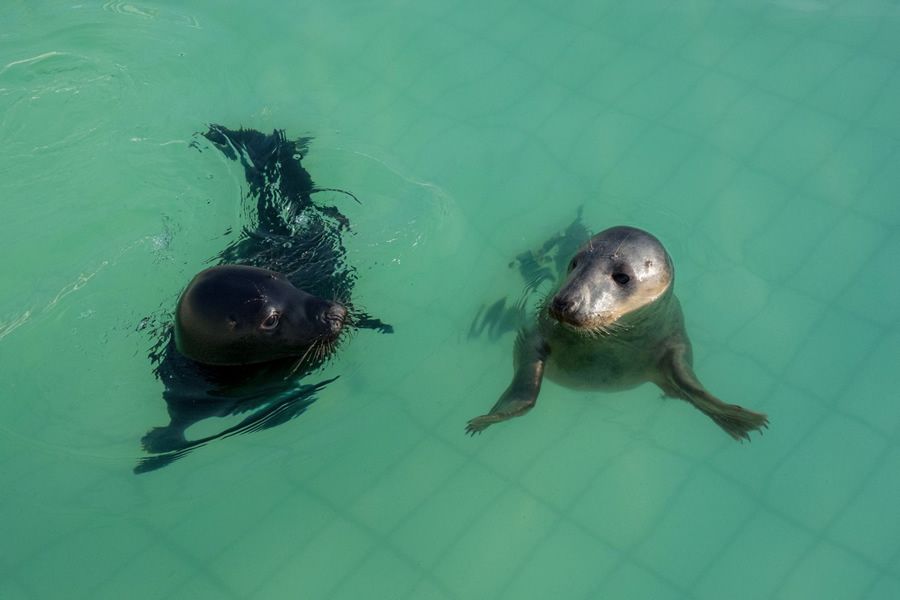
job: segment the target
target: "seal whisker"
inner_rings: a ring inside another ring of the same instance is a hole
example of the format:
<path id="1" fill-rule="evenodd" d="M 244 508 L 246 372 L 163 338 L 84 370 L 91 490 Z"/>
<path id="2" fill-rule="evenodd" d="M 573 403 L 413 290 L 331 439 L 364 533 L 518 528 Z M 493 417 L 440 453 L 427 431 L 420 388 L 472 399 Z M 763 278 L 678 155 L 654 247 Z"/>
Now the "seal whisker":
<path id="1" fill-rule="evenodd" d="M 362 204 L 360 200 L 352 193 L 348 191 L 337 188 L 323 188 L 317 187 L 312 189 L 310 193 L 326 192 L 327 191 L 336 192 L 344 194 L 350 197 L 359 204 Z"/>
<path id="2" fill-rule="evenodd" d="M 316 343 L 315 340 L 307 349 L 297 362 L 293 365 L 284 379 L 286 379 L 293 375 L 306 359 L 310 352 L 315 347 Z"/>
<path id="3" fill-rule="evenodd" d="M 316 353 L 316 360 L 319 361 L 323 359 L 328 353 L 331 347 L 328 341 L 320 341 L 317 346 Z"/>
<path id="4" fill-rule="evenodd" d="M 628 232 L 621 241 L 615 249 L 611 256 L 613 257 L 617 257 L 619 251 L 622 247 L 628 240 L 631 237 L 632 233 Z"/>
<path id="5" fill-rule="evenodd" d="M 536 290 L 543 282 L 552 278 L 552 277 L 548 270 L 544 268 L 542 268 L 525 282 L 523 295 Z"/>

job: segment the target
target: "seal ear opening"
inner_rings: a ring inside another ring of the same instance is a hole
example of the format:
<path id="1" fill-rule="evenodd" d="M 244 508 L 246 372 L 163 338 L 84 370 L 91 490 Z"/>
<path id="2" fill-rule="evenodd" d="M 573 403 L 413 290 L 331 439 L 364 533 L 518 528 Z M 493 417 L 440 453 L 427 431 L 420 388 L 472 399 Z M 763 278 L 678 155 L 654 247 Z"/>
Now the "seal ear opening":
<path id="1" fill-rule="evenodd" d="M 335 336 L 341 332 L 347 320 L 348 312 L 344 306 L 338 303 L 326 303 L 320 310 L 317 316 L 317 321 L 326 329 L 326 335 Z"/>
<path id="2" fill-rule="evenodd" d="M 568 267 L 568 272 L 571 273 L 577 266 L 579 261 L 578 259 L 578 255 L 575 255 L 571 260 Z"/>

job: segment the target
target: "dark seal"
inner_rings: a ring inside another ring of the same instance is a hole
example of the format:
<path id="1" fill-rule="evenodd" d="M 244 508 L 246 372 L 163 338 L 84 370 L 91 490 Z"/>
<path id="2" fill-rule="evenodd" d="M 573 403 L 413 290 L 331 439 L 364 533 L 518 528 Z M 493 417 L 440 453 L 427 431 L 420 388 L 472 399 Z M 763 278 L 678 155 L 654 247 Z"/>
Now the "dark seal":
<path id="1" fill-rule="evenodd" d="M 316 187 L 302 163 L 309 139 L 289 140 L 280 129 L 269 134 L 247 129 L 233 130 L 213 124 L 192 146 L 203 152 L 211 147 L 242 165 L 248 186 L 243 212 L 248 220 L 239 233 L 211 262 L 219 264 L 196 275 L 179 298 L 174 325 L 164 319 L 154 329 L 159 334 L 149 356 L 163 385 L 170 424 L 152 429 L 141 439 L 144 449 L 152 455 L 141 459 L 135 469 L 138 473 L 157 469 L 214 440 L 278 425 L 303 413 L 333 378 L 311 383 L 304 380 L 331 358 L 347 332 L 364 327 L 388 333 L 392 328 L 355 307 L 351 298 L 357 272 L 346 261 L 342 234 L 350 228 L 350 221 L 338 208 L 312 201 L 314 193 L 337 190 Z M 242 415 L 242 420 L 220 431 L 190 440 L 185 430 L 204 419 Z"/>
<path id="2" fill-rule="evenodd" d="M 244 365 L 268 362 L 294 356 L 303 356 L 318 346 L 324 348 L 335 341 L 342 330 L 347 316 L 347 309 L 341 304 L 315 296 L 297 288 L 281 274 L 261 268 L 241 265 L 222 265 L 205 270 L 195 276 L 181 296 L 176 310 L 175 339 L 178 351 L 192 360 L 209 365 Z"/>
<path id="3" fill-rule="evenodd" d="M 691 345 L 685 330 L 681 307 L 673 291 L 674 270 L 672 261 L 662 244 L 651 234 L 636 228 L 620 226 L 602 231 L 580 247 L 568 264 L 568 273 L 556 291 L 548 296 L 540 306 L 536 324 L 520 331 L 515 347 L 515 372 L 512 382 L 488 414 L 469 420 L 466 430 L 473 435 L 493 424 L 526 413 L 536 402 L 544 375 L 558 383 L 574 389 L 613 390 L 630 388 L 649 381 L 660 387 L 666 395 L 686 400 L 709 417 L 735 440 L 749 439 L 749 432 L 768 426 L 767 416 L 719 400 L 705 389 L 693 372 Z"/>

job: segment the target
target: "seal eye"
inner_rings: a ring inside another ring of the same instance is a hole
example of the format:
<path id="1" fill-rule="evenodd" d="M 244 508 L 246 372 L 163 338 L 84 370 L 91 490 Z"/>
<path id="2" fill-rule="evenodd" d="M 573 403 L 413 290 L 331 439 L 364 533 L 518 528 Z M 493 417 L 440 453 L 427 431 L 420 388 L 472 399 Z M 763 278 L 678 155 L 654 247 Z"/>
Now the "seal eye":
<path id="1" fill-rule="evenodd" d="M 625 273 L 617 272 L 612 275 L 613 280 L 620 285 L 625 285 L 630 281 L 630 277 Z"/>
<path id="2" fill-rule="evenodd" d="M 578 262 L 577 256 L 571 260 L 571 261 L 569 265 L 569 270 L 570 272 L 577 266 Z"/>
<path id="3" fill-rule="evenodd" d="M 261 323 L 260 328 L 266 330 L 271 330 L 275 329 L 278 325 L 280 320 L 280 316 L 277 312 L 273 312 Z"/>

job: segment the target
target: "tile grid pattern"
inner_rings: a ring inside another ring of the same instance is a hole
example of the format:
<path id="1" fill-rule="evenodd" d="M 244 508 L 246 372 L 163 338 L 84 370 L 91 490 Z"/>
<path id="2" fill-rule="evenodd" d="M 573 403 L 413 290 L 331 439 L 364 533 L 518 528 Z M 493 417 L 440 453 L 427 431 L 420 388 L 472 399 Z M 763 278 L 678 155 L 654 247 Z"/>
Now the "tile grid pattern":
<path id="1" fill-rule="evenodd" d="M 823 530 L 816 530 L 808 527 L 790 515 L 767 503 L 764 493 L 749 489 L 745 492 L 759 504 L 758 512 L 767 512 L 773 514 L 799 528 L 805 530 L 818 543 L 830 543 L 839 547 L 857 560 L 864 563 L 874 572 L 881 576 L 888 577 L 896 577 L 896 573 L 893 569 L 889 560 L 881 564 L 874 563 L 861 553 L 834 540 L 829 538 L 828 531 L 831 525 L 840 518 L 840 513 L 834 515 Z M 830 411 L 855 422 L 866 429 L 870 434 L 885 441 L 885 445 L 869 466 L 868 471 L 863 479 L 856 487 L 852 496 L 848 498 L 848 507 L 855 499 L 870 483 L 878 466 L 888 454 L 892 445 L 896 445 L 896 427 L 886 432 L 878 429 L 851 413 L 845 413 L 832 404 L 828 406 L 828 400 L 823 400 Z M 811 109 L 802 102 L 780 94 L 775 90 L 770 89 L 765 92 L 793 105 L 797 106 L 799 110 L 814 110 L 818 112 L 824 112 L 814 108 Z M 799 38 L 794 40 L 793 44 L 787 47 L 783 55 L 773 58 L 772 65 L 776 65 L 779 61 L 783 60 L 795 49 L 805 41 L 813 37 L 814 31 L 806 38 Z M 696 465 L 692 472 L 706 468 L 714 471 L 718 475 L 726 479 L 731 479 L 732 483 L 740 485 L 741 481 L 730 476 L 729 472 L 718 467 L 703 465 Z M 847 121 L 845 126 L 844 137 L 840 137 L 834 141 L 834 148 L 839 147 L 851 127 L 856 127 L 864 122 L 864 117 L 860 115 L 859 119 Z M 809 431 L 797 441 L 795 449 L 801 448 L 806 437 L 810 436 L 815 429 L 828 417 L 824 413 L 817 421 L 813 422 Z M 751 149 L 742 155 L 732 156 L 737 160 L 741 161 L 753 156 L 760 152 L 760 147 L 764 145 L 766 138 L 762 137 L 755 149 Z M 757 514 L 753 513 L 746 518 L 734 535 L 733 540 L 729 543 L 734 543 L 738 540 L 743 529 L 749 526 Z M 511 488 L 515 488 L 524 493 L 529 493 L 515 480 L 506 479 L 503 473 L 494 471 L 494 476 L 502 480 L 506 480 Z M 659 573 L 654 574 L 667 584 L 685 595 L 690 595 L 689 590 L 681 587 L 672 581 L 666 581 L 666 578 Z M 771 125 L 773 131 L 784 125 L 790 117 L 790 113 L 786 110 L 780 119 Z M 845 388 L 837 391 L 835 397 L 839 398 L 852 392 L 854 382 L 848 382 Z M 774 379 L 779 380 L 789 374 L 790 368 L 784 367 L 779 371 L 770 373 Z M 790 191 L 800 191 L 802 184 L 791 185 L 789 181 L 778 181 Z M 821 318 L 813 327 L 820 326 L 824 327 L 828 325 L 829 319 L 833 319 L 836 315 L 829 315 Z M 826 152 L 814 166 L 813 164 L 812 170 L 822 167 L 826 162 L 830 155 Z M 665 127 L 665 116 L 659 118 L 662 123 L 651 121 L 646 124 L 647 128 L 661 126 Z M 429 437 L 440 438 L 444 427 L 438 427 L 431 430 Z M 613 99 L 612 104 L 617 111 L 627 114 L 628 108 L 615 104 L 617 100 Z M 766 172 L 765 176 L 770 177 L 777 180 L 785 178 L 777 173 Z M 850 60 L 849 55 L 844 62 L 834 66 L 830 74 L 834 73 Z M 782 464 L 789 462 L 793 453 L 789 451 L 776 468 Z M 870 218 L 855 211 L 851 208 L 846 209 L 860 218 Z M 748 88 L 753 88 L 755 83 L 751 80 L 742 80 Z M 878 92 L 870 100 L 870 108 L 878 101 Z M 795 560 L 795 566 L 799 566 L 808 552 Z M 794 569 L 787 569 L 784 576 L 784 580 L 789 578 Z M 882 90 L 896 74 L 896 69 L 885 82 Z M 691 475 L 687 475 L 682 486 L 687 486 L 690 481 Z M 652 566 L 645 564 L 639 565 L 652 573 Z M 730 106 L 722 111 L 722 120 L 728 113 Z M 561 520 L 566 519 L 566 513 L 560 513 L 557 517 Z M 522 562 L 518 568 L 519 572 L 525 568 L 526 563 Z M 602 468 L 593 476 L 601 477 L 603 472 Z M 602 545 L 609 545 L 605 540 L 599 539 L 598 543 Z M 716 67 L 705 66 L 706 69 L 716 72 Z M 734 73 L 723 72 L 722 75 L 734 77 Z M 866 315 L 857 315 L 853 318 L 867 319 Z M 505 587 L 508 588 L 510 584 L 516 577 L 512 576 Z M 707 141 L 699 137 L 697 143 L 702 144 Z M 840 119 L 839 115 L 829 114 L 831 118 Z M 873 579 L 869 589 L 877 583 L 877 579 Z M 621 560 L 626 561 L 627 553 L 623 553 Z M 623 90 L 622 96 L 626 95 L 630 88 Z M 491 467 L 479 461 L 480 465 L 486 468 Z M 740 99 L 736 98 L 733 102 L 732 106 L 738 103 Z M 794 359 L 798 359 L 799 350 L 794 354 Z M 815 87 L 807 96 L 812 96 L 815 92 Z M 841 290 L 833 296 L 841 297 Z M 627 147 L 622 149 L 627 156 L 628 149 Z M 712 569 L 714 564 L 710 564 L 706 569 Z M 640 119 L 642 115 L 630 115 Z M 535 498 L 535 502 L 541 502 L 541 498 Z M 784 585 L 783 581 L 774 592 Z M 608 170 L 613 171 L 616 165 L 614 165 Z M 813 546 L 809 546 L 806 550 L 811 551 Z M 659 187 L 665 188 L 665 181 Z M 653 76 L 657 72 L 651 72 L 649 76 Z M 772 220 L 777 219 L 777 215 L 773 215 Z M 663 70 L 665 66 L 660 66 L 659 71 Z M 721 187 L 726 188 L 728 181 Z M 632 87 L 637 86 L 641 82 L 637 82 Z M 725 147 L 718 150 L 727 151 Z M 859 48 L 854 48 L 853 51 L 859 51 Z M 735 42 L 736 47 L 741 40 Z M 576 497 L 572 503 L 578 502 Z M 765 229 L 765 224 L 759 229 Z M 849 282 L 847 288 L 853 285 Z M 726 347 L 732 345 L 726 342 Z M 677 104 L 678 98 L 672 105 Z M 426 499 L 423 504 L 427 503 L 429 499 Z M 864 358 L 859 362 L 866 362 Z M 878 323 L 869 323 L 876 326 Z M 886 27 L 883 22 L 881 27 Z M 871 258 L 867 255 L 864 259 Z M 676 494 L 680 493 L 680 487 Z M 748 37 L 753 34 L 749 32 Z M 725 51 L 722 56 L 728 53 Z M 816 302 L 815 298 L 810 299 Z M 827 75 L 823 79 L 827 79 Z"/>
<path id="2" fill-rule="evenodd" d="M 592 547 L 612 557 L 590 578 L 582 597 L 596 597 L 609 590 L 609 580 L 626 579 L 626 571 L 645 574 L 673 597 L 710 597 L 708 584 L 723 559 L 761 521 L 786 524 L 799 533 L 800 546 L 769 593 L 771 597 L 790 597 L 818 552 L 836 550 L 862 572 L 856 597 L 877 597 L 884 581 L 900 586 L 900 548 L 878 559 L 857 540 L 842 539 L 837 530 L 874 485 L 900 444 L 900 424 L 895 420 L 872 421 L 842 403 L 858 388 L 854 375 L 877 357 L 877 350 L 896 338 L 899 321 L 894 307 L 871 312 L 841 301 L 852 296 L 854 280 L 846 277 L 835 289 L 794 288 L 786 277 L 784 287 L 814 311 L 800 333 L 800 342 L 775 365 L 747 346 L 747 331 L 774 309 L 768 303 L 728 336 L 706 341 L 706 355 L 728 354 L 748 363 L 766 375 L 760 398 L 771 398 L 781 390 L 809 399 L 816 409 L 790 447 L 782 449 L 760 484 L 750 484 L 723 461 L 675 448 L 642 434 L 637 426 L 615 453 L 602 458 L 576 491 L 560 504 L 529 484 L 529 464 L 511 472 L 490 455 L 503 444 L 501 438 L 462 444 L 460 412 L 455 407 L 429 408 L 430 419 L 406 404 L 402 410 L 416 429 L 397 458 L 370 475 L 373 482 L 389 481 L 406 457 L 425 454 L 437 444 L 451 462 L 442 481 L 419 493 L 403 519 L 382 528 L 361 516 L 358 507 L 372 492 L 364 489 L 339 501 L 317 490 L 316 480 L 336 467 L 328 459 L 304 482 L 291 481 L 282 495 L 257 512 L 257 523 L 271 522 L 300 498 L 322 507 L 330 519 L 317 524 L 289 553 L 241 590 L 213 567 L 229 553 L 227 544 L 219 555 L 198 558 L 181 537 L 137 516 L 128 523 L 147 537 L 145 546 L 122 557 L 93 588 L 72 591 L 83 597 L 108 597 L 108 582 L 139 569 L 145 554 L 165 553 L 184 567 L 158 590 L 168 595 L 194 587 L 224 598 L 276 596 L 268 580 L 296 567 L 297 558 L 336 523 L 359 534 L 358 556 L 344 564 L 345 575 L 322 591 L 322 598 L 349 598 L 355 576 L 386 557 L 408 574 L 394 597 L 425 597 L 421 590 L 431 590 L 434 597 L 465 598 L 464 572 L 448 574 L 440 565 L 460 563 L 460 555 L 478 549 L 469 534 L 491 516 L 504 514 L 504 502 L 513 497 L 547 515 L 542 530 L 531 537 L 521 556 L 510 562 L 492 597 L 516 596 L 516 583 L 541 567 L 534 558 L 564 526 L 589 539 Z M 900 149 L 900 129 L 885 126 L 878 111 L 900 97 L 900 60 L 877 45 L 897 29 L 891 20 L 883 19 L 867 40 L 852 45 L 827 38 L 826 20 L 798 35 L 789 30 L 783 47 L 756 76 L 740 72 L 738 55 L 754 42 L 755 30 L 748 26 L 714 57 L 688 58 L 706 27 L 714 27 L 719 9 L 712 9 L 676 43 L 657 46 L 643 28 L 618 36 L 613 24 L 632 4 L 609 2 L 594 21 L 568 20 L 547 4 L 509 3 L 498 17 L 473 30 L 452 21 L 453 9 L 435 17 L 409 2 L 404 8 L 437 29 L 454 32 L 458 52 L 476 40 L 504 58 L 499 65 L 521 70 L 520 78 L 538 82 L 546 79 L 595 104 L 605 115 L 621 115 L 638 124 L 599 178 L 567 166 L 579 157 L 559 154 L 548 142 L 544 153 L 563 176 L 574 179 L 585 196 L 603 196 L 606 182 L 634 162 L 642 146 L 670 133 L 689 145 L 648 188 L 620 180 L 613 196 L 639 202 L 662 194 L 693 158 L 711 150 L 739 166 L 709 192 L 703 210 L 712 211 L 718 197 L 730 195 L 746 175 L 771 182 L 785 198 L 812 198 L 807 210 L 817 211 L 819 201 L 834 206 L 821 241 L 813 240 L 806 257 L 790 257 L 798 272 L 816 263 L 831 241 L 845 239 L 844 221 L 853 218 L 874 234 L 870 246 L 855 257 L 855 270 L 898 248 L 896 221 L 819 195 L 807 187 L 860 128 L 880 138 L 891 150 L 859 181 L 858 194 L 889 174 Z M 643 534 L 625 545 L 601 533 L 577 509 L 595 499 L 605 477 L 631 453 L 650 449 L 684 467 L 680 482 L 671 489 L 666 504 L 675 504 L 711 478 L 725 482 L 754 507 L 742 513 L 707 563 L 689 578 L 677 579 L 649 559 L 656 532 L 665 526 L 670 513 L 658 510 L 646 524 Z M 874 445 L 854 476 L 839 481 L 848 485 L 841 505 L 816 524 L 778 502 L 777 489 L 786 472 L 796 473 L 808 444 L 837 420 L 851 424 Z M 639 54 L 650 54 L 652 65 L 637 79 L 608 97 L 591 87 L 601 82 L 554 81 L 554 58 L 545 66 L 535 64 L 523 49 L 546 21 L 588 34 L 601 30 L 622 47 L 604 65 Z M 472 519 L 426 563 L 402 536 L 405 528 L 453 493 L 454 482 L 475 470 L 495 484 L 473 504 Z M 869 332 L 870 348 L 839 373 L 845 376 L 825 394 L 796 373 L 813 332 L 830 328 L 836 320 L 850 320 Z M 816 100 L 840 86 L 836 79 L 850 62 L 863 56 L 892 62 L 893 68 L 852 117 L 823 109 Z M 835 126 L 820 151 L 805 164 L 805 176 L 797 178 L 767 156 L 798 116 L 820 115 Z M 766 76 L 812 43 L 832 45 L 838 56 L 804 92 L 786 93 Z M 739 90 L 706 125 L 708 136 L 678 122 L 680 105 L 690 105 L 696 85 L 713 76 L 737 83 Z M 782 109 L 746 148 L 712 137 L 732 119 L 741 121 L 742 100 L 751 94 L 772 98 Z M 664 75 L 678 61 L 697 69 L 693 83 L 672 97 L 651 103 L 650 115 L 632 110 L 629 99 L 644 97 L 644 87 Z M 537 21 L 513 50 L 492 38 L 503 22 L 519 18 L 529 12 Z M 43 596 L 18 574 L 16 567 L 43 559 L 45 548 L 0 562 L 25 598 Z M 776 242 L 764 236 L 789 208 L 785 203 L 770 206 L 769 215 L 746 232 L 744 250 L 760 235 L 766 245 Z M 435 117 L 431 105 L 413 100 L 417 79 L 429 69 L 426 65 L 410 81 L 409 89 L 397 89 L 426 120 Z M 567 442 L 569 429 L 539 439 L 531 451 L 536 458 Z M 553 110 L 521 132 L 523 139 L 550 135 L 543 129 L 566 103 L 560 99 Z M 717 245 L 710 222 L 688 225 L 700 244 Z M 490 83 L 490 70 L 482 80 L 465 80 L 453 86 L 461 91 Z M 415 51 L 416 34 L 397 47 L 396 56 Z M 765 8 L 745 9 L 748 18 L 762 20 L 771 15 Z M 658 410 L 646 417 L 642 425 L 651 428 L 665 418 Z M 593 411 L 567 407 L 573 424 Z M 84 486 L 86 494 L 103 487 L 106 481 L 93 481 Z M 397 137 L 414 136 L 419 123 L 413 122 Z M 477 128 L 491 117 L 474 118 L 462 124 Z M 494 382 L 490 368 L 472 380 Z M 738 258 L 724 257 L 724 265 L 741 269 Z M 396 402 L 391 390 L 380 390 L 384 402 Z M 852 2 L 833 3 L 831 11 L 852 7 Z M 362 89 L 380 84 L 377 72 Z M 494 244 L 496 253 L 506 259 L 507 249 Z M 457 334 L 451 334 L 442 345 L 453 346 Z M 653 24 L 648 17 L 639 15 L 639 25 Z M 665 17 L 660 18 L 656 28 L 665 29 Z M 408 377 L 415 381 L 418 369 L 412 369 Z M 728 441 L 715 450 L 727 452 Z"/>

